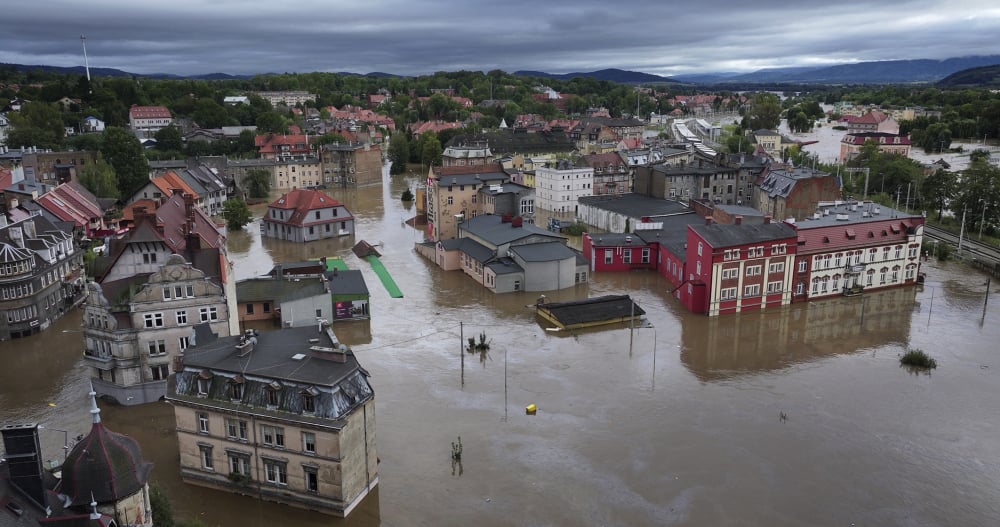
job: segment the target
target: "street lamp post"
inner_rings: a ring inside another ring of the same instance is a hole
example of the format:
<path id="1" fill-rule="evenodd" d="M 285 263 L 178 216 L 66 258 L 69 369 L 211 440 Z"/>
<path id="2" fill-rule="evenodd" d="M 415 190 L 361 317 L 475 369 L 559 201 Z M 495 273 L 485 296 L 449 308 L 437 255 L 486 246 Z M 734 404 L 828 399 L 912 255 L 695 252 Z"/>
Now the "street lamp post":
<path id="1" fill-rule="evenodd" d="M 980 224 L 979 235 L 978 239 L 981 241 L 982 239 L 983 229 L 985 221 L 985 215 L 987 204 L 985 200 L 983 202 L 983 208 L 980 220 Z"/>

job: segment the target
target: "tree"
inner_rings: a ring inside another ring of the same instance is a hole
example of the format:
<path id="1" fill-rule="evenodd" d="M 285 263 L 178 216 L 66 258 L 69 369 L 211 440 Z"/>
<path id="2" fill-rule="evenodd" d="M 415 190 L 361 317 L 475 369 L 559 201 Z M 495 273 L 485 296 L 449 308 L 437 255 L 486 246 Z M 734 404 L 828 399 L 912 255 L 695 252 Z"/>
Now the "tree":
<path id="1" fill-rule="evenodd" d="M 270 191 L 270 183 L 271 175 L 267 170 L 259 169 L 252 169 L 247 172 L 243 179 L 243 184 L 250 198 L 260 199 L 266 198 Z"/>
<path id="2" fill-rule="evenodd" d="M 938 211 L 938 219 L 940 220 L 943 214 L 944 209 L 954 196 L 957 190 L 957 179 L 955 173 L 939 169 L 926 178 L 920 188 L 921 194 L 928 203 L 935 206 Z"/>
<path id="3" fill-rule="evenodd" d="M 770 129 L 776 129 L 780 123 L 781 107 L 778 97 L 774 94 L 767 92 L 762 92 L 754 95 L 752 101 L 752 105 L 745 118 L 747 124 L 746 128 L 751 130 Z"/>
<path id="4" fill-rule="evenodd" d="M 153 524 L 159 527 L 174 527 L 175 523 L 173 515 L 172 507 L 167 497 L 159 486 L 155 485 L 150 485 L 149 492 L 150 505 L 152 509 Z"/>
<path id="5" fill-rule="evenodd" d="M 8 145 L 17 147 L 24 146 L 34 146 L 57 150 L 62 148 L 65 130 L 61 115 L 54 104 L 42 102 L 30 102 L 23 105 L 20 112 L 11 112 L 9 116 L 11 128 L 6 141 Z"/>
<path id="6" fill-rule="evenodd" d="M 420 138 L 422 143 L 421 154 L 421 163 L 425 166 L 429 167 L 433 165 L 441 165 L 442 146 L 438 138 L 433 132 L 425 132 L 424 136 Z"/>
<path id="7" fill-rule="evenodd" d="M 935 151 L 940 152 L 946 149 L 950 148 L 952 133 L 949 127 L 943 123 L 935 123 L 928 126 L 921 137 L 920 145 L 926 153 L 931 153 Z"/>
<path id="8" fill-rule="evenodd" d="M 328 144 L 337 143 L 348 143 L 347 138 L 340 134 L 336 133 L 326 133 L 310 140 L 310 144 L 315 147 L 317 147 Z"/>
<path id="9" fill-rule="evenodd" d="M 149 165 L 144 153 L 142 146 L 136 137 L 126 129 L 117 127 L 109 127 L 104 131 L 100 152 L 104 158 L 113 168 L 117 178 L 120 195 L 127 197 L 133 194 L 149 181 Z"/>
<path id="10" fill-rule="evenodd" d="M 113 168 L 104 160 L 102 155 L 98 152 L 96 162 L 82 167 L 79 176 L 79 183 L 96 196 L 102 198 L 119 198 L 119 193 L 118 182 Z"/>
<path id="11" fill-rule="evenodd" d="M 245 225 L 251 222 L 253 218 L 250 210 L 246 202 L 241 199 L 228 199 L 223 206 L 223 216 L 226 221 L 227 229 L 231 231 L 240 230 Z"/>
<path id="12" fill-rule="evenodd" d="M 286 133 L 288 129 L 288 123 L 282 115 L 272 111 L 259 113 L 256 120 L 256 125 L 259 133 L 265 133 L 269 132 L 274 133 Z"/>
<path id="13" fill-rule="evenodd" d="M 409 158 L 409 141 L 405 132 L 401 131 L 391 137 L 388 153 L 388 157 L 391 163 L 390 170 L 390 174 L 403 174 L 406 170 L 406 164 Z"/>
<path id="14" fill-rule="evenodd" d="M 229 123 L 229 117 L 227 109 L 212 99 L 204 98 L 206 99 L 199 99 L 194 105 L 193 119 L 201 128 L 218 128 L 225 126 Z"/>
<path id="15" fill-rule="evenodd" d="M 156 148 L 163 151 L 180 151 L 184 148 L 183 139 L 180 129 L 171 125 L 156 131 L 153 138 L 157 141 Z"/>

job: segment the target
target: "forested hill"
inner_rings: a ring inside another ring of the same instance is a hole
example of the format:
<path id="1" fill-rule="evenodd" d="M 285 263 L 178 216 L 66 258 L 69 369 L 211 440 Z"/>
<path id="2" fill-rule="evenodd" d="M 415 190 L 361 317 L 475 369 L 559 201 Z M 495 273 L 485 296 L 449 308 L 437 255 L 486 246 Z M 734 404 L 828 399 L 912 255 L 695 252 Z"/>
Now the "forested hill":
<path id="1" fill-rule="evenodd" d="M 957 72 L 952 74 L 938 82 L 937 85 L 943 88 L 960 87 L 1000 87 L 1000 64 L 993 65 L 968 69 Z"/>

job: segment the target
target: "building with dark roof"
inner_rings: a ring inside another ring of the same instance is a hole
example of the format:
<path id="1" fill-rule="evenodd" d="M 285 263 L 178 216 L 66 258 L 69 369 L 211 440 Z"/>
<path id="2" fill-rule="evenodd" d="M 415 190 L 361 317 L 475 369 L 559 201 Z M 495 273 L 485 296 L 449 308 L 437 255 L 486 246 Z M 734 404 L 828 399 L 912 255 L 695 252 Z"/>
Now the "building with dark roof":
<path id="1" fill-rule="evenodd" d="M 480 284 L 495 293 L 519 291 L 543 291 L 564 289 L 587 281 L 587 265 L 578 252 L 566 246 L 566 239 L 560 235 L 523 222 L 520 217 L 500 216 L 486 214 L 469 219 L 458 226 L 459 237 L 428 244 L 416 244 L 417 251 L 446 270 L 461 269 Z"/>
<path id="2" fill-rule="evenodd" d="M 317 319 L 333 320 L 332 300 L 322 278 L 289 277 L 287 279 L 272 277 L 259 277 L 237 281 L 236 285 L 239 320 L 243 322 L 262 320 L 270 320 L 280 327 L 292 327 L 315 326 Z"/>
<path id="3" fill-rule="evenodd" d="M 323 184 L 350 187 L 374 185 L 382 185 L 382 151 L 380 145 L 369 142 L 359 143 L 334 143 L 323 145 L 320 149 L 320 153 L 323 175 Z"/>
<path id="4" fill-rule="evenodd" d="M 68 452 L 58 472 L 48 472 L 41 464 L 42 455 L 38 435 L 39 424 L 7 425 L 0 428 L 3 438 L 5 463 L 0 463 L 0 527 L 30 525 L 66 527 L 154 526 L 148 484 L 152 464 L 143 458 L 139 445 L 134 439 L 108 430 L 101 421 L 95 393 L 92 389 L 90 393 L 92 424 L 90 432 L 80 438 Z"/>
<path id="5" fill-rule="evenodd" d="M 340 202 L 319 190 L 295 189 L 278 198 L 269 205 L 262 222 L 262 236 L 292 241 L 305 242 L 354 234 L 354 218 L 350 211 Z"/>
<path id="6" fill-rule="evenodd" d="M 319 325 L 214 339 L 207 337 L 186 351 L 175 375 L 171 376 L 167 399 L 174 407 L 180 455 L 181 478 L 186 482 L 339 516 L 347 516 L 378 482 L 378 458 L 376 449 L 375 400 L 368 373 L 360 366 L 353 351 L 340 343 L 329 328 Z"/>
<path id="7" fill-rule="evenodd" d="M 772 166 L 767 170 L 763 171 L 754 184 L 755 188 L 751 200 L 750 206 L 775 218 L 783 219 L 792 218 L 801 218 L 813 215 L 820 202 L 831 202 L 841 199 L 842 182 L 838 176 L 804 167 L 780 167 Z"/>
<path id="8" fill-rule="evenodd" d="M 70 222 L 60 222 L 59 226 L 37 213 L 9 224 L 6 215 L 0 215 L 0 340 L 24 337 L 47 329 L 51 323 L 61 317 L 70 309 L 84 300 L 86 292 L 84 288 L 83 252 L 75 245 Z"/>

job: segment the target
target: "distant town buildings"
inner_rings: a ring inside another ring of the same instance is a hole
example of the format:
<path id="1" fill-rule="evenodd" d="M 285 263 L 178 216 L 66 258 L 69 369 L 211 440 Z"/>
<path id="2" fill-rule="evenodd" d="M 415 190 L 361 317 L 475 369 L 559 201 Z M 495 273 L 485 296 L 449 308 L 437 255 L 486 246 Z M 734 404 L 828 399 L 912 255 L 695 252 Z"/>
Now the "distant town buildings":
<path id="1" fill-rule="evenodd" d="M 143 106 L 133 105 L 129 110 L 129 122 L 130 128 L 134 131 L 140 131 L 148 133 L 152 133 L 167 127 L 173 123 L 173 118 L 171 112 L 165 106 Z"/>

